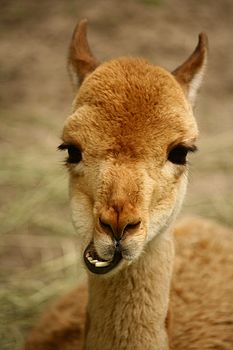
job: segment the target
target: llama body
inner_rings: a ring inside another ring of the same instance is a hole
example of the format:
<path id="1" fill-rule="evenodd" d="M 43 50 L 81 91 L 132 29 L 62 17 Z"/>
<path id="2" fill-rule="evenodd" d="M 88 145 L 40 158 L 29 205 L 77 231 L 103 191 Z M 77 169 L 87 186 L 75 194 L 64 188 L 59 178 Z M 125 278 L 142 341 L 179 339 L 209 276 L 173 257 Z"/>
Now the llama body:
<path id="1" fill-rule="evenodd" d="M 172 293 L 172 301 L 169 305 L 174 254 L 174 248 L 172 232 L 173 223 L 179 211 L 186 190 L 187 174 L 186 155 L 196 148 L 195 144 L 198 132 L 191 106 L 194 102 L 197 90 L 201 82 L 206 61 L 207 44 L 205 35 L 200 35 L 197 48 L 187 61 L 171 74 L 159 67 L 154 66 L 142 59 L 122 58 L 110 61 L 99 66 L 90 49 L 86 40 L 86 24 L 84 20 L 75 30 L 70 47 L 70 61 L 81 85 L 74 103 L 73 113 L 66 121 L 62 138 L 63 142 L 59 149 L 68 149 L 67 165 L 70 175 L 70 185 L 71 205 L 74 225 L 78 233 L 83 260 L 88 272 L 88 304 L 86 294 L 82 295 L 86 302 L 81 302 L 77 294 L 78 302 L 72 302 L 70 297 L 56 307 L 65 310 L 66 300 L 70 300 L 68 315 L 73 317 L 60 327 L 59 322 L 43 332 L 42 329 L 58 312 L 46 316 L 42 324 L 32 335 L 25 349 L 31 349 L 140 350 L 169 350 L 175 343 L 175 349 L 195 349 L 195 340 L 200 349 L 217 349 L 216 337 L 209 343 L 199 343 L 199 334 L 195 335 L 191 345 L 187 342 L 188 328 L 184 335 L 181 330 L 186 326 L 179 319 L 184 311 L 176 281 L 182 273 L 177 266 Z M 224 335 L 224 349 L 228 349 L 231 341 L 230 337 Z M 226 328 L 228 332 L 233 323 L 228 318 Z M 230 306 L 229 293 L 222 294 L 226 297 L 226 303 Z M 180 253 L 181 263 L 185 265 L 185 257 Z M 231 245 L 230 235 L 226 234 Z M 224 249 L 219 245 L 221 254 Z M 181 285 L 186 282 L 180 279 Z M 179 306 L 182 311 L 179 317 Z M 77 311 L 77 304 L 81 310 Z"/>

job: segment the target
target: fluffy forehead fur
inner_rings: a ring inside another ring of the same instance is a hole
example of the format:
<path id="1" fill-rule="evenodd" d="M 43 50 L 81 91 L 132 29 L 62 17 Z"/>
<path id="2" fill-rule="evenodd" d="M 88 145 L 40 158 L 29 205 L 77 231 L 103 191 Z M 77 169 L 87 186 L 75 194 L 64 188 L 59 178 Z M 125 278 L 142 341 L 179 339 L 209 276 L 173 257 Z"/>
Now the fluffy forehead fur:
<path id="1" fill-rule="evenodd" d="M 95 157 L 110 155 L 114 157 L 125 156 L 132 159 L 144 158 L 154 154 L 160 156 L 165 154 L 171 145 L 182 143 L 191 144 L 197 136 L 197 128 L 189 105 L 179 84 L 171 74 L 159 67 L 149 64 L 146 60 L 131 58 L 120 58 L 103 64 L 87 77 L 81 86 L 74 103 L 74 113 L 66 122 L 63 137 L 65 142 L 79 145 L 86 152 L 94 152 Z"/>

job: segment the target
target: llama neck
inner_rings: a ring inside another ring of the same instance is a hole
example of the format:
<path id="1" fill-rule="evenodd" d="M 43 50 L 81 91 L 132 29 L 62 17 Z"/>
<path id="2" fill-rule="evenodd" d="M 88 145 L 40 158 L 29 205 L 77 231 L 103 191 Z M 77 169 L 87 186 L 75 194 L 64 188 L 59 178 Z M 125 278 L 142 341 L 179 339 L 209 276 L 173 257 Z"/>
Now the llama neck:
<path id="1" fill-rule="evenodd" d="M 168 350 L 168 342 L 165 324 L 168 308 L 170 284 L 174 254 L 173 251 L 173 242 L 169 232 L 165 232 L 152 240 L 148 245 L 140 258 L 127 268 L 118 273 L 114 276 L 105 278 L 93 275 L 89 276 L 89 292 L 88 317 L 90 321 L 88 327 L 85 350 L 126 350 L 136 349 L 153 350 Z"/>

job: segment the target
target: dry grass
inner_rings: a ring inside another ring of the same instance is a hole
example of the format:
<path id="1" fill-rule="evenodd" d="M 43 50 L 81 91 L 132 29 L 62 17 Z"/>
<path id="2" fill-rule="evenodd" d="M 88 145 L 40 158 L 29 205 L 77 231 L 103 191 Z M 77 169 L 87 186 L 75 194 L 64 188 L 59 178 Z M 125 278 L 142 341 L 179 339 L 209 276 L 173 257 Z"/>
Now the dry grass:
<path id="1" fill-rule="evenodd" d="M 81 278 L 82 273 L 77 264 L 77 254 L 74 239 L 74 233 L 70 221 L 67 197 L 67 182 L 62 163 L 61 155 L 57 154 L 56 149 L 58 138 L 49 137 L 49 142 L 40 143 L 40 138 L 36 139 L 35 134 L 18 133 L 17 121 L 10 125 L 4 124 L 4 141 L 11 138 L 19 144 L 19 149 L 10 144 L 5 146 L 7 153 L 2 153 L 0 159 L 2 167 L 0 173 L 0 187 L 3 194 L 0 200 L 2 209 L 0 216 L 1 225 L 0 258 L 1 267 L 0 278 L 0 306 L 1 310 L 0 317 L 0 339 L 1 349 L 20 349 L 23 343 L 24 334 L 34 321 L 38 313 L 46 302 L 70 288 Z M 34 117 L 33 127 L 41 136 L 54 128 L 43 125 L 43 116 Z M 22 118 L 20 125 L 21 130 L 27 127 L 28 121 Z M 3 112 L 0 120 L 5 120 L 6 116 Z M 31 139 L 32 143 L 28 148 Z"/>
<path id="2" fill-rule="evenodd" d="M 190 190 L 189 190 L 183 213 L 192 213 L 207 217 L 223 223 L 229 226 L 233 226 L 233 217 L 232 212 L 233 204 L 233 200 L 232 196 L 233 190 L 232 176 L 233 172 L 233 159 L 232 155 L 233 145 L 233 140 L 231 131 L 227 131 L 210 137 L 206 136 L 200 144 L 200 150 L 194 157 L 190 171 Z"/>
<path id="3" fill-rule="evenodd" d="M 188 2 L 184 2 L 177 15 L 172 9 L 174 2 L 159 2 L 160 6 L 153 12 L 153 6 L 148 7 L 144 1 L 129 0 L 120 6 L 118 0 L 100 1 L 97 9 L 84 0 L 66 2 L 61 0 L 54 8 L 45 1 L 36 2 L 23 0 L 17 6 L 12 2 L 3 2 L 1 29 L 4 36 L 2 43 L 0 59 L 0 75 L 3 85 L 0 113 L 0 139 L 1 143 L 0 156 L 0 188 L 1 192 L 0 235 L 0 346 L 1 350 L 17 350 L 21 349 L 26 331 L 32 326 L 37 316 L 46 304 L 79 282 L 84 277 L 76 255 L 75 236 L 71 223 L 69 211 L 66 173 L 62 165 L 62 155 L 56 151 L 64 118 L 69 112 L 68 108 L 71 100 L 71 92 L 65 69 L 65 58 L 68 41 L 77 13 L 79 18 L 88 16 L 93 25 L 91 32 L 92 41 L 100 56 L 105 57 L 115 56 L 125 52 L 134 55 L 145 55 L 153 61 L 160 55 L 165 66 L 184 58 L 184 43 L 188 52 L 193 45 L 190 41 L 199 30 L 195 23 L 204 23 L 204 28 L 212 34 L 214 27 L 211 19 L 205 13 L 211 13 L 214 20 L 225 7 L 226 11 L 220 33 L 214 33 L 212 42 L 216 44 L 218 56 L 213 57 L 213 61 L 210 65 L 209 84 L 205 88 L 198 115 L 205 115 L 199 121 L 201 131 L 200 152 L 192 156 L 189 190 L 183 213 L 194 213 L 213 218 L 228 225 L 233 225 L 232 172 L 233 168 L 232 105 L 232 84 L 228 78 L 231 74 L 216 69 L 220 59 L 224 61 L 225 70 L 229 69 L 226 52 L 227 36 L 233 21 L 228 21 L 233 6 L 227 7 L 228 1 L 224 0 L 216 10 L 211 4 L 203 5 L 191 1 L 193 8 L 202 10 L 194 22 L 185 21 L 190 15 Z M 156 43 L 159 53 L 155 53 L 153 40 L 155 28 L 161 34 Z M 170 40 L 177 44 L 177 49 L 167 47 L 173 44 Z M 116 16 L 110 18 L 108 14 L 110 9 Z M 224 55 L 220 55 L 222 44 Z M 135 27 L 138 34 L 135 41 Z M 216 96 L 222 98 L 219 104 Z M 169 27 L 173 32 L 169 35 Z"/>

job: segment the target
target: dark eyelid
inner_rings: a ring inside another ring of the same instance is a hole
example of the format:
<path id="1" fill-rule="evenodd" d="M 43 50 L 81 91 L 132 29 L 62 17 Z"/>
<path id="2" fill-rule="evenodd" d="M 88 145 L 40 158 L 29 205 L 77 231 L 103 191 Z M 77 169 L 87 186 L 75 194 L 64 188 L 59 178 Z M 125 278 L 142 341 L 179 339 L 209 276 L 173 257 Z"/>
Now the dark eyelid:
<path id="1" fill-rule="evenodd" d="M 64 150 L 68 149 L 69 145 L 63 143 L 61 144 L 56 148 L 59 150 Z"/>
<path id="2" fill-rule="evenodd" d="M 172 145 L 171 149 L 173 149 L 177 147 L 180 147 L 185 149 L 189 152 L 194 152 L 198 150 L 197 146 L 193 144 L 194 145 L 183 143 L 180 143 Z"/>
<path id="3" fill-rule="evenodd" d="M 181 144 L 180 146 L 185 148 L 190 152 L 194 152 L 198 151 L 198 149 L 196 145 L 187 145 Z"/>
<path id="4" fill-rule="evenodd" d="M 82 149 L 78 144 L 68 143 L 70 144 L 63 143 L 57 147 L 57 149 L 62 151 L 65 150 L 66 150 L 70 147 L 76 148 L 77 149 L 81 151 L 82 151 Z"/>
<path id="5" fill-rule="evenodd" d="M 194 144 L 190 144 L 179 142 L 181 143 L 174 143 L 170 144 L 170 145 L 167 150 L 168 155 L 170 151 L 171 152 L 174 149 L 178 147 L 182 148 L 187 150 L 187 152 L 194 152 L 198 151 L 198 149 L 196 145 Z"/>

